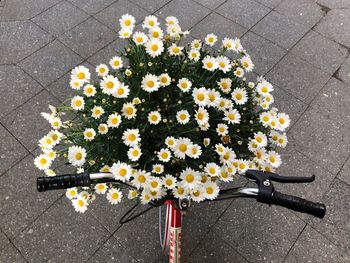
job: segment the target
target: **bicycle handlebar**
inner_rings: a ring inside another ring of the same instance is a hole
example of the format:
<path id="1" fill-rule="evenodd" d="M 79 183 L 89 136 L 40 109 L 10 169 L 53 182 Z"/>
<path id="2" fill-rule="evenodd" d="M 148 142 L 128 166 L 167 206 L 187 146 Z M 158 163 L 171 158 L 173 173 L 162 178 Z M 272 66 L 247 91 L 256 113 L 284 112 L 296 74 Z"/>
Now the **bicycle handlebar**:
<path id="1" fill-rule="evenodd" d="M 91 181 L 90 176 L 88 173 L 81 173 L 79 174 L 74 174 L 62 175 L 50 177 L 41 177 L 37 178 L 37 190 L 40 192 L 51 190 L 65 189 L 73 187 L 82 186 L 89 186 L 91 185 Z"/>

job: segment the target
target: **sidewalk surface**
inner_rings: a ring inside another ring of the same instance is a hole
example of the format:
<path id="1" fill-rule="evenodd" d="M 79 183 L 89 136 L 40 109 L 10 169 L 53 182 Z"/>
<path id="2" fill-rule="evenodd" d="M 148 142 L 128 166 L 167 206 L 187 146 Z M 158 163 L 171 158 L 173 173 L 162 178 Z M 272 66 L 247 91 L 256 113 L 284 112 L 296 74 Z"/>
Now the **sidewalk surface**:
<path id="1" fill-rule="evenodd" d="M 105 63 L 123 47 L 117 35 L 119 17 L 125 13 L 133 14 L 139 23 L 146 15 L 153 14 L 161 18 L 171 15 L 177 16 L 183 28 L 191 30 L 191 36 L 199 38 L 210 32 L 216 33 L 221 39 L 225 36 L 239 37 L 255 63 L 253 78 L 261 74 L 274 84 L 276 107 L 290 115 L 293 121 L 288 133 L 290 143 L 282 154 L 284 165 L 279 171 L 282 175 L 308 176 L 315 173 L 317 180 L 311 184 L 290 186 L 278 189 L 313 200 L 325 202 L 328 209 L 326 217 L 320 220 L 281 208 L 271 207 L 248 200 L 238 200 L 195 206 L 185 219 L 183 256 L 184 262 L 350 262 L 350 56 L 350 0 L 123 0 L 0 0 L 0 262 L 166 262 L 160 251 L 156 209 L 128 224 L 121 226 L 117 222 L 130 205 L 111 206 L 100 197 L 83 216 L 76 213 L 61 192 L 40 194 L 36 191 L 35 180 L 39 173 L 33 166 L 37 141 L 49 128 L 39 113 L 48 110 L 48 104 L 56 105 L 71 94 L 68 83 L 69 73 L 72 68 L 81 63 L 92 69 L 101 62 Z"/>

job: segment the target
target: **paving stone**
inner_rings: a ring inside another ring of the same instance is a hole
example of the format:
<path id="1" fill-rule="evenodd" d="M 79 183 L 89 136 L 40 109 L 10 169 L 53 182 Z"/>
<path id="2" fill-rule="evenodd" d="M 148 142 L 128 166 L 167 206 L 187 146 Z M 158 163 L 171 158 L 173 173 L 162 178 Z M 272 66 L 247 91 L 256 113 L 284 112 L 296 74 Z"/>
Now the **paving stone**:
<path id="1" fill-rule="evenodd" d="M 2 250 L 0 250 L 0 262 L 5 263 L 12 263 L 16 262 L 17 263 L 26 262 L 26 261 L 16 248 L 11 244 L 10 244 Z"/>
<path id="2" fill-rule="evenodd" d="M 237 199 L 231 205 L 224 214 L 214 226 L 213 230 L 217 235 L 234 248 L 247 260 L 251 262 L 281 262 L 287 254 L 290 248 L 297 239 L 299 234 L 305 226 L 304 222 L 287 210 L 283 208 L 261 204 L 252 199 Z"/>
<path id="3" fill-rule="evenodd" d="M 282 1 L 283 0 L 255 0 L 258 2 L 268 7 L 273 8 L 277 7 Z"/>
<path id="4" fill-rule="evenodd" d="M 320 6 L 316 4 L 314 0 L 295 0 L 291 1 L 284 1 L 274 9 L 278 12 L 310 28 L 316 24 L 325 14 L 325 13 Z"/>
<path id="5" fill-rule="evenodd" d="M 295 45 L 291 51 L 294 54 L 305 60 L 312 65 L 332 74 L 335 72 L 344 61 L 348 55 L 348 50 L 335 42 L 326 38 L 314 31 L 311 31 L 306 35 Z"/>
<path id="6" fill-rule="evenodd" d="M 263 18 L 264 16 L 270 12 L 270 8 L 264 6 L 253 0 L 229 0 L 219 7 L 216 11 L 222 15 L 247 28 L 250 28 Z"/>
<path id="7" fill-rule="evenodd" d="M 29 155 L 9 171 L 1 177 L 0 194 L 0 223 L 3 230 L 10 238 L 14 238 L 16 236 L 29 224 L 43 212 L 56 200 L 62 195 L 62 192 L 55 192 L 41 193 L 37 192 L 35 181 L 35 178 L 44 175 L 37 169 L 36 169 L 33 163 L 35 159 L 30 155 Z M 29 185 L 28 182 L 32 182 Z"/>
<path id="8" fill-rule="evenodd" d="M 97 14 L 96 13 L 95 18 L 105 25 L 109 27 L 111 29 L 117 32 L 120 30 L 119 20 L 123 14 L 127 13 L 134 16 L 137 24 L 144 20 L 145 16 L 147 16 L 148 12 L 130 1 L 124 0 L 119 0 Z"/>
<path id="9" fill-rule="evenodd" d="M 218 0 L 214 1 L 210 0 L 193 0 L 196 2 L 212 10 L 214 10 L 226 1 L 227 0 Z"/>
<path id="10" fill-rule="evenodd" d="M 0 250 L 2 250 L 6 245 L 10 243 L 9 240 L 1 230 L 0 233 Z"/>
<path id="11" fill-rule="evenodd" d="M 87 13 L 91 15 L 92 15 L 98 12 L 107 7 L 111 4 L 117 0 L 67 0 L 69 1 L 79 8 L 83 10 Z"/>
<path id="12" fill-rule="evenodd" d="M 23 59 L 42 47 L 44 46 L 52 40 L 52 37 L 41 29 L 36 25 L 30 21 L 14 21 L 12 22 L 0 22 L 0 64 L 8 64 L 15 63 Z"/>
<path id="13" fill-rule="evenodd" d="M 312 226 L 319 232 L 337 246 L 346 252 L 349 252 L 350 248 L 350 230 L 349 232 L 350 224 L 350 186 L 345 184 L 339 180 L 337 178 L 331 187 L 324 197 L 323 200 L 327 208 L 326 216 L 322 220 L 314 218 L 312 222 Z"/>
<path id="14" fill-rule="evenodd" d="M 266 74 L 285 54 L 287 51 L 275 44 L 270 41 L 263 38 L 249 31 L 242 37 L 241 41 L 243 46 L 251 57 L 254 64 L 254 71 L 262 75 Z"/>
<path id="15" fill-rule="evenodd" d="M 252 28 L 253 32 L 268 39 L 284 48 L 289 49 L 300 39 L 302 38 L 304 34 L 308 31 L 309 28 L 303 25 L 292 19 L 273 11 L 266 16 L 258 23 Z"/>
<path id="16" fill-rule="evenodd" d="M 350 2 L 347 0 L 317 0 L 317 3 L 321 5 L 325 6 L 331 9 L 339 9 L 346 8 L 350 7 Z"/>
<path id="17" fill-rule="evenodd" d="M 6 66 L 0 66 L 0 88 L 2 94 L 0 98 L 0 117 L 4 116 L 10 112 L 14 109 L 21 105 L 26 101 L 42 90 L 42 87 L 36 82 L 27 74 L 21 69 L 17 66 L 10 65 Z"/>
<path id="18" fill-rule="evenodd" d="M 49 112 L 48 104 L 56 106 L 59 102 L 55 99 L 47 91 L 43 91 L 28 101 L 23 105 L 15 110 L 10 114 L 4 117 L 1 121 L 6 127 L 27 149 L 31 151 L 35 149 L 37 145 L 38 141 L 42 136 L 50 131 L 50 126 L 46 120 L 39 114 L 42 112 Z"/>
<path id="19" fill-rule="evenodd" d="M 108 239 L 109 235 L 107 231 L 88 213 L 82 214 L 75 212 L 67 198 L 61 198 L 32 224 L 25 229 L 13 242 L 20 250 L 26 259 L 32 262 L 36 261 L 45 262 L 82 262 L 90 258 L 95 251 Z"/>
<path id="20" fill-rule="evenodd" d="M 230 38 L 241 37 L 247 30 L 247 29 L 228 19 L 216 13 L 212 13 L 195 26 L 191 31 L 191 34 L 193 37 L 202 39 L 203 41 L 207 34 L 213 33 L 218 36 L 218 40 L 214 47 L 218 49 L 222 44 L 222 40 L 226 37 L 232 37 Z"/>
<path id="21" fill-rule="evenodd" d="M 350 126 L 350 87 L 342 82 L 332 77 L 326 84 L 319 95 L 315 99 L 310 106 L 314 108 L 321 114 L 326 115 L 333 120 L 337 121 L 341 124 L 346 124 Z"/>
<path id="22" fill-rule="evenodd" d="M 114 262 L 119 263 L 132 262 L 136 262 L 136 260 L 132 258 L 132 257 L 118 241 L 113 237 L 111 237 L 94 255 L 88 262 L 97 262 L 95 263 L 104 262 Z"/>
<path id="23" fill-rule="evenodd" d="M 173 1 L 168 4 L 155 13 L 156 15 L 164 19 L 168 16 L 174 16 L 178 18 L 180 25 L 183 30 L 188 30 L 194 26 L 206 16 L 210 13 L 210 10 L 190 0 L 179 0 L 177 1 Z"/>
<path id="24" fill-rule="evenodd" d="M 28 57 L 19 64 L 22 68 L 36 80 L 44 86 L 48 85 L 57 79 L 64 74 L 70 69 L 78 64 L 82 62 L 82 58 L 66 47 L 61 43 L 56 40 L 51 43 L 37 52 Z"/>
<path id="25" fill-rule="evenodd" d="M 350 34 L 343 33 L 350 31 L 350 9 L 335 9 L 328 12 L 326 16 L 318 23 L 314 30 L 320 33 L 325 36 L 330 38 L 341 44 L 346 45 L 344 46 L 350 47 Z"/>
<path id="26" fill-rule="evenodd" d="M 317 94 L 328 80 L 330 78 L 330 74 L 324 72 L 303 61 L 303 60 L 290 53 L 289 53 L 279 62 L 275 66 L 267 75 L 266 78 L 299 99 L 308 104 Z"/>
<path id="27" fill-rule="evenodd" d="M 58 36 L 67 31 L 81 22 L 88 18 L 87 14 L 68 2 L 63 1 L 47 10 L 34 18 L 33 21 L 41 27 L 52 34 Z"/>
<path id="28" fill-rule="evenodd" d="M 114 40 L 117 36 L 114 32 L 93 18 L 90 18 L 82 23 L 71 30 L 60 36 L 60 40 L 81 56 L 85 58 L 89 57 Z"/>
<path id="29" fill-rule="evenodd" d="M 348 132 L 348 125 L 340 123 L 330 117 L 327 113 L 322 115 L 316 110 L 310 107 L 293 127 L 289 133 L 290 137 L 294 140 L 298 148 L 298 150 L 307 156 L 312 160 L 333 174 L 337 174 L 346 160 L 350 153 L 350 148 L 349 144 L 350 140 L 350 136 Z"/>
<path id="30" fill-rule="evenodd" d="M 350 159 L 349 156 L 346 162 L 342 168 L 342 169 L 338 175 L 336 176 L 340 179 L 350 185 Z"/>
<path id="31" fill-rule="evenodd" d="M 339 263 L 343 262 L 344 263 L 350 261 L 350 257 L 343 252 L 339 249 L 333 244 L 319 233 L 313 229 L 308 225 L 304 230 L 296 243 L 293 247 L 289 254 L 284 262 L 289 263 L 311 262 L 326 263 L 330 262 Z"/>
<path id="32" fill-rule="evenodd" d="M 341 66 L 337 73 L 337 78 L 338 78 L 348 84 L 350 84 L 350 55 Z"/>
<path id="33" fill-rule="evenodd" d="M 155 12 L 164 6 L 172 0 L 131 0 L 131 1 L 149 12 L 153 13 Z"/>
<path id="34" fill-rule="evenodd" d="M 7 170 L 13 166 L 17 162 L 21 160 L 28 152 L 2 125 L 0 125 L 0 175 L 1 175 Z"/>
<path id="35" fill-rule="evenodd" d="M 199 262 L 197 263 L 205 262 L 209 263 L 214 262 L 218 263 L 231 262 L 239 263 L 244 262 L 248 262 L 242 257 L 231 247 L 229 243 L 224 241 L 216 234 L 210 231 L 204 238 L 197 248 L 196 248 L 187 262 L 192 263 Z"/>
<path id="36" fill-rule="evenodd" d="M 24 20 L 29 19 L 33 17 L 61 1 L 62 0 L 25 0 L 27 1 L 19 0 L 10 0 L 12 1 L 7 0 L 4 5 L 0 10 L 0 21 L 9 20 Z"/>

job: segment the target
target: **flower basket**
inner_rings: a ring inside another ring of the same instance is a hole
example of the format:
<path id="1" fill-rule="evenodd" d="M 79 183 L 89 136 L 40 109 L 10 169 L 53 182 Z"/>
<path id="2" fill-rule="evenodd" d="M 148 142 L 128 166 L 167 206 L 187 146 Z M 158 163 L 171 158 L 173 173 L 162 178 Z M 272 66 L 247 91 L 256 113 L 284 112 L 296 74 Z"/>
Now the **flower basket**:
<path id="1" fill-rule="evenodd" d="M 241 45 L 240 40 L 227 37 L 219 40 L 215 34 L 209 34 L 202 40 L 196 40 L 186 43 L 188 31 L 183 32 L 176 17 L 167 17 L 163 29 L 155 16 L 147 16 L 142 24 L 143 32 L 135 31 L 135 18 L 128 14 L 121 16 L 119 36 L 129 43 L 124 51 L 111 59 L 108 64 L 99 64 L 93 74 L 84 65 L 72 69 L 70 85 L 76 92 L 75 97 L 58 107 L 50 106 L 51 112 L 41 114 L 53 127 L 39 142 L 42 153 L 35 158 L 35 165 L 48 176 L 55 175 L 53 161 L 59 158 L 79 172 L 105 172 L 112 173 L 117 182 L 98 184 L 92 187 L 72 188 L 67 190 L 66 194 L 78 212 L 85 212 L 98 195 L 105 195 L 111 204 L 118 204 L 126 196 L 143 204 L 154 200 L 172 196 L 176 198 L 189 197 L 196 202 L 216 198 L 222 185 L 235 180 L 248 169 L 273 171 L 281 165 L 281 159 L 275 148 L 287 146 L 287 138 L 284 132 L 290 123 L 289 116 L 271 107 L 274 99 L 271 93 L 274 87 L 260 76 L 255 83 L 246 81 L 245 76 L 255 68 L 250 57 Z M 99 81 L 92 83 L 91 74 L 98 75 Z M 61 120 L 64 114 L 73 118 L 67 121 Z M 126 185 L 133 187 L 126 189 Z"/>

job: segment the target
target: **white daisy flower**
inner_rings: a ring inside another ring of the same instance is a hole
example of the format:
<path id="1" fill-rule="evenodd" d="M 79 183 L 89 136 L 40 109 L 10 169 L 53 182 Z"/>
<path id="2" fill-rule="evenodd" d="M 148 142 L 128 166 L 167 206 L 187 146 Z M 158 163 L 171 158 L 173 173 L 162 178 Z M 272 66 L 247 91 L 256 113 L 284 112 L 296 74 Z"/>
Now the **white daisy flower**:
<path id="1" fill-rule="evenodd" d="M 202 106 L 207 106 L 209 103 L 208 92 L 205 88 L 201 87 L 203 88 L 194 88 L 192 94 L 194 101 L 197 105 Z"/>
<path id="2" fill-rule="evenodd" d="M 194 170 L 190 168 L 187 168 L 181 172 L 180 175 L 180 179 L 182 179 L 182 183 L 184 187 L 191 189 L 193 189 L 199 185 L 200 183 L 201 177 L 199 172 Z"/>
<path id="3" fill-rule="evenodd" d="M 188 189 L 186 189 L 183 185 L 183 183 L 177 183 L 175 188 L 173 188 L 172 192 L 174 196 L 174 197 L 179 199 L 183 198 L 187 196 L 189 192 Z"/>
<path id="4" fill-rule="evenodd" d="M 260 121 L 263 125 L 265 127 L 269 127 L 270 125 L 270 123 L 273 117 L 270 112 L 262 112 L 259 117 Z"/>
<path id="5" fill-rule="evenodd" d="M 248 170 L 249 166 L 249 162 L 246 160 L 240 159 L 238 160 L 238 164 L 237 168 L 240 173 L 243 174 Z"/>
<path id="6" fill-rule="evenodd" d="M 156 164 L 152 166 L 152 172 L 158 174 L 160 174 L 164 172 L 164 166 L 161 164 Z"/>
<path id="7" fill-rule="evenodd" d="M 216 144 L 215 146 L 215 150 L 219 155 L 223 155 L 225 153 L 226 149 L 225 145 L 224 147 L 223 144 L 219 143 L 221 144 Z"/>
<path id="8" fill-rule="evenodd" d="M 84 137 L 84 139 L 88 141 L 92 141 L 95 138 L 96 134 L 95 130 L 91 128 L 86 128 L 88 129 L 85 129 L 83 133 Z"/>
<path id="9" fill-rule="evenodd" d="M 75 90 L 80 90 L 81 88 L 84 84 L 84 82 L 77 79 L 71 79 L 69 83 L 70 87 Z"/>
<path id="10" fill-rule="evenodd" d="M 210 145 L 210 138 L 204 138 L 203 141 L 204 146 L 206 147 Z"/>
<path id="11" fill-rule="evenodd" d="M 148 120 L 150 124 L 157 125 L 161 120 L 161 114 L 157 111 L 151 111 L 148 115 Z"/>
<path id="12" fill-rule="evenodd" d="M 154 38 L 149 40 L 148 40 L 145 45 L 147 54 L 154 58 L 155 57 L 161 54 L 164 50 L 164 45 L 162 41 Z"/>
<path id="13" fill-rule="evenodd" d="M 225 167 L 226 172 L 230 175 L 235 175 L 237 173 L 237 169 L 234 165 L 230 165 Z M 238 167 L 238 163 L 237 161 L 237 165 Z"/>
<path id="14" fill-rule="evenodd" d="M 177 112 L 176 117 L 177 121 L 181 124 L 186 124 L 188 123 L 190 119 L 190 115 L 187 110 L 182 110 Z"/>
<path id="15" fill-rule="evenodd" d="M 175 147 L 176 143 L 177 140 L 173 137 L 172 136 L 168 136 L 165 140 L 165 144 L 171 149 Z"/>
<path id="16" fill-rule="evenodd" d="M 205 38 L 205 43 L 210 46 L 214 46 L 214 45 L 217 41 L 217 37 L 216 35 L 211 33 L 212 34 L 208 34 Z"/>
<path id="17" fill-rule="evenodd" d="M 189 157 L 194 159 L 198 159 L 202 153 L 201 147 L 199 145 L 195 144 L 192 144 L 194 145 L 190 145 L 189 148 L 188 155 Z"/>
<path id="18" fill-rule="evenodd" d="M 225 73 L 229 72 L 231 70 L 231 66 L 232 67 L 228 58 L 223 56 L 219 56 L 216 58 L 217 66 L 218 64 L 218 69 L 219 69 Z"/>
<path id="19" fill-rule="evenodd" d="M 284 134 L 279 134 L 278 138 L 276 142 L 277 146 L 284 148 L 285 148 L 288 142 L 287 136 Z"/>
<path id="20" fill-rule="evenodd" d="M 85 86 L 84 87 L 83 91 L 85 96 L 89 97 L 93 97 L 96 93 L 96 89 L 93 85 L 89 84 Z"/>
<path id="21" fill-rule="evenodd" d="M 158 77 L 152 74 L 146 74 L 143 78 L 141 84 L 143 90 L 150 93 L 158 90 L 160 86 L 160 83 Z"/>
<path id="22" fill-rule="evenodd" d="M 239 78 L 242 78 L 244 75 L 244 70 L 242 68 L 238 67 L 234 70 L 234 75 Z"/>
<path id="23" fill-rule="evenodd" d="M 271 166 L 275 168 L 278 168 L 281 164 L 282 163 L 280 155 L 276 152 L 275 151 L 271 151 L 266 154 L 266 159 Z"/>
<path id="24" fill-rule="evenodd" d="M 201 125 L 208 123 L 209 119 L 209 115 L 208 111 L 204 108 L 203 107 L 199 107 L 198 110 L 195 111 L 195 119 L 196 119 L 198 124 Z"/>
<path id="25" fill-rule="evenodd" d="M 200 202 L 204 201 L 205 199 L 205 188 L 204 190 L 203 186 L 200 185 L 198 186 L 190 192 L 191 198 L 194 201 L 199 203 Z"/>
<path id="26" fill-rule="evenodd" d="M 168 189 L 173 189 L 176 185 L 177 181 L 175 177 L 169 174 L 166 174 L 166 176 L 162 178 L 162 184 Z"/>
<path id="27" fill-rule="evenodd" d="M 71 200 L 78 197 L 78 192 L 76 187 L 72 187 L 74 188 L 69 188 L 67 189 L 65 194 L 68 199 Z"/>
<path id="28" fill-rule="evenodd" d="M 128 157 L 130 160 L 135 162 L 135 161 L 139 160 L 140 156 L 141 158 L 142 153 L 141 149 L 137 146 L 133 146 L 135 147 L 130 148 L 127 153 Z"/>
<path id="29" fill-rule="evenodd" d="M 143 170 L 139 170 L 134 173 L 133 175 L 134 179 L 132 181 L 133 185 L 138 189 L 140 189 L 142 186 L 143 188 L 148 184 L 150 176 L 150 175 L 151 174 Z"/>
<path id="30" fill-rule="evenodd" d="M 101 64 L 96 67 L 96 71 L 99 77 L 104 77 L 108 75 L 109 71 L 109 70 L 108 66 L 104 64 Z"/>
<path id="31" fill-rule="evenodd" d="M 141 45 L 145 44 L 148 40 L 148 38 L 146 34 L 142 32 L 135 32 L 133 35 L 133 40 L 136 45 Z"/>
<path id="32" fill-rule="evenodd" d="M 172 156 L 171 157 L 171 152 L 167 149 L 166 148 L 163 148 L 158 152 L 157 156 L 160 161 L 165 162 L 169 162 Z"/>
<path id="33" fill-rule="evenodd" d="M 71 73 L 71 79 L 73 80 L 77 80 L 83 82 L 83 83 L 91 81 L 90 80 L 91 75 L 88 68 L 84 66 L 81 65 L 74 68 Z"/>
<path id="34" fill-rule="evenodd" d="M 202 45 L 200 40 L 196 39 L 192 41 L 190 45 L 191 46 L 191 50 L 192 49 L 198 50 L 202 48 L 201 47 Z"/>
<path id="35" fill-rule="evenodd" d="M 158 76 L 160 86 L 164 87 L 170 85 L 171 81 L 171 80 L 170 76 L 166 73 L 161 74 L 159 77 Z"/>
<path id="36" fill-rule="evenodd" d="M 47 149 L 43 150 L 44 154 L 52 161 L 56 158 L 57 155 L 55 151 L 51 149 Z"/>
<path id="37" fill-rule="evenodd" d="M 254 153 L 255 154 L 254 161 L 260 164 L 263 164 L 265 162 L 266 156 L 266 150 L 263 148 L 259 148 L 255 150 Z"/>
<path id="38" fill-rule="evenodd" d="M 234 89 L 232 93 L 231 92 L 232 98 L 237 105 L 241 105 L 245 104 L 248 100 L 248 98 L 246 90 L 242 88 L 238 88 Z"/>
<path id="39" fill-rule="evenodd" d="M 236 38 L 233 40 L 233 46 L 232 50 L 237 53 L 242 52 L 243 50 L 243 48 L 241 44 L 240 39 Z"/>
<path id="40" fill-rule="evenodd" d="M 129 28 L 121 28 L 121 30 L 117 33 L 119 34 L 119 38 L 125 39 L 130 38 L 130 37 L 132 34 L 133 29 Z"/>
<path id="41" fill-rule="evenodd" d="M 184 92 L 185 92 L 185 93 L 190 91 L 192 85 L 191 81 L 190 81 L 186 78 L 180 78 L 178 82 L 177 87 Z"/>
<path id="42" fill-rule="evenodd" d="M 282 131 L 284 131 L 290 124 L 290 118 L 287 114 L 283 113 L 279 113 L 277 116 L 278 124 L 277 129 L 278 129 Z"/>
<path id="43" fill-rule="evenodd" d="M 200 59 L 200 53 L 199 51 L 195 49 L 191 49 L 188 53 L 188 57 L 190 60 L 197 61 Z"/>
<path id="44" fill-rule="evenodd" d="M 217 125 L 216 132 L 217 132 L 219 136 L 224 136 L 228 134 L 228 126 L 226 124 L 220 123 Z"/>
<path id="45" fill-rule="evenodd" d="M 111 75 L 107 75 L 101 80 L 100 85 L 103 93 L 106 94 L 111 95 L 117 92 L 118 85 L 120 84 L 118 79 L 115 77 Z"/>
<path id="46" fill-rule="evenodd" d="M 107 184 L 105 183 L 98 183 L 100 184 L 96 184 L 94 187 L 96 195 L 97 194 L 105 194 L 108 189 Z"/>
<path id="47" fill-rule="evenodd" d="M 34 163 L 36 167 L 40 170 L 46 170 L 51 166 L 52 162 L 52 160 L 45 154 L 41 154 L 35 158 Z"/>
<path id="48" fill-rule="evenodd" d="M 123 196 L 122 192 L 117 188 L 113 188 L 109 189 L 106 196 L 107 196 L 107 200 L 113 205 L 120 203 Z"/>
<path id="49" fill-rule="evenodd" d="M 219 101 L 221 97 L 219 92 L 214 89 L 208 90 L 208 94 L 207 92 L 209 102 L 208 105 L 212 107 L 217 107 L 219 103 Z"/>
<path id="50" fill-rule="evenodd" d="M 103 165 L 105 166 L 101 167 L 99 171 L 105 173 L 110 173 L 110 167 L 107 165 Z"/>
<path id="51" fill-rule="evenodd" d="M 55 117 L 51 118 L 49 122 L 52 128 L 56 130 L 60 129 L 62 127 L 62 123 L 60 118 L 58 117 Z"/>
<path id="52" fill-rule="evenodd" d="M 131 166 L 125 163 L 119 161 L 116 163 L 114 163 L 110 169 L 110 171 L 113 175 L 116 180 L 119 180 L 123 182 L 129 181 L 130 178 L 132 173 L 132 169 Z"/>
<path id="53" fill-rule="evenodd" d="M 230 124 L 239 124 L 241 120 L 241 116 L 237 109 L 229 109 L 229 110 L 224 112 L 225 118 L 224 116 L 223 120 L 228 122 Z"/>
<path id="54" fill-rule="evenodd" d="M 120 126 L 122 119 L 121 121 L 121 116 L 117 113 L 112 113 L 114 114 L 110 114 L 108 117 L 107 123 L 108 127 L 115 128 L 119 127 L 119 124 Z"/>
<path id="55" fill-rule="evenodd" d="M 177 18 L 173 16 L 169 16 L 165 18 L 166 22 L 167 27 L 168 26 L 172 25 L 176 25 L 180 23 L 179 22 Z"/>
<path id="56" fill-rule="evenodd" d="M 245 56 L 240 59 L 240 61 L 242 66 L 245 70 L 247 72 L 251 72 L 253 70 L 254 66 L 254 64 L 253 64 L 251 59 L 250 56 Z"/>
<path id="57" fill-rule="evenodd" d="M 104 109 L 100 106 L 95 105 L 91 110 L 92 114 L 91 116 L 96 119 L 98 119 L 105 113 Z"/>
<path id="58" fill-rule="evenodd" d="M 140 197 L 141 204 L 145 204 L 144 205 L 149 203 L 152 199 L 151 195 L 150 194 L 150 190 L 148 189 L 143 189 L 143 190 Z"/>
<path id="59" fill-rule="evenodd" d="M 39 140 L 39 145 L 40 147 L 45 149 L 49 149 L 53 148 L 56 144 L 54 140 L 49 136 L 45 136 Z"/>
<path id="60" fill-rule="evenodd" d="M 112 93 L 113 97 L 120 98 L 127 98 L 130 92 L 130 90 L 128 86 L 123 83 L 119 82 L 117 88 L 116 86 L 116 90 L 113 94 Z"/>
<path id="61" fill-rule="evenodd" d="M 170 36 L 171 37 L 175 38 L 179 37 L 182 32 L 181 27 L 177 24 L 173 25 L 171 25 L 167 26 L 166 32 L 167 30 L 167 32 Z"/>
<path id="62" fill-rule="evenodd" d="M 221 90 L 223 92 L 227 94 L 231 91 L 232 84 L 232 80 L 228 78 L 222 78 L 218 83 L 219 87 Z"/>
<path id="63" fill-rule="evenodd" d="M 168 49 L 169 54 L 172 56 L 179 56 L 183 54 L 182 52 L 183 48 L 184 47 L 177 46 L 174 42 Z"/>
<path id="64" fill-rule="evenodd" d="M 205 193 L 204 195 L 206 199 L 213 200 L 217 198 L 219 194 L 219 190 L 220 190 L 216 182 L 207 181 L 203 186 L 204 190 L 205 188 Z"/>
<path id="65" fill-rule="evenodd" d="M 130 189 L 128 192 L 128 199 L 134 199 L 138 197 L 138 192 L 135 190 Z"/>
<path id="66" fill-rule="evenodd" d="M 232 108 L 232 102 L 229 100 L 224 98 L 220 98 L 218 102 L 217 108 L 222 111 L 226 110 L 224 109 Z"/>
<path id="67" fill-rule="evenodd" d="M 120 26 L 123 28 L 128 28 L 133 29 L 135 25 L 136 20 L 135 19 L 132 15 L 126 14 L 124 14 L 124 16 L 123 14 L 119 20 Z"/>
<path id="68" fill-rule="evenodd" d="M 258 133 L 254 133 L 254 141 L 257 145 L 259 147 L 266 147 L 267 145 L 267 136 L 261 132 L 256 132 Z"/>
<path id="69" fill-rule="evenodd" d="M 108 125 L 103 123 L 102 123 L 100 124 L 99 124 L 98 128 L 98 132 L 101 134 L 106 134 L 108 131 Z"/>
<path id="70" fill-rule="evenodd" d="M 122 58 L 118 56 L 114 56 L 109 62 L 110 65 L 112 69 L 119 69 L 123 67 L 123 63 Z"/>
<path id="71" fill-rule="evenodd" d="M 234 46 L 234 40 L 226 37 L 222 40 L 222 47 L 228 50 L 233 50 Z"/>
<path id="72" fill-rule="evenodd" d="M 59 144 L 61 140 L 64 136 L 62 133 L 56 130 L 53 130 L 49 132 L 47 136 L 51 137 L 54 142 L 55 145 Z"/>
<path id="73" fill-rule="evenodd" d="M 217 62 L 215 58 L 210 56 L 206 56 L 202 61 L 203 65 L 203 68 L 209 71 L 215 71 L 217 68 L 218 67 Z"/>
<path id="74" fill-rule="evenodd" d="M 221 181 L 222 180 L 224 182 L 229 182 L 233 180 L 233 179 L 232 175 L 231 177 L 226 168 L 226 167 L 222 167 L 220 171 L 219 177 Z"/>
<path id="75" fill-rule="evenodd" d="M 258 93 L 259 94 L 263 96 L 266 96 L 267 95 L 274 90 L 272 84 L 270 83 L 265 80 L 263 80 L 263 81 L 257 84 L 256 89 Z"/>
<path id="76" fill-rule="evenodd" d="M 83 213 L 88 210 L 87 209 L 88 204 L 86 199 L 80 196 L 77 198 L 72 200 L 72 203 L 74 208 L 76 212 Z"/>
<path id="77" fill-rule="evenodd" d="M 140 136 L 139 129 L 128 129 L 123 132 L 123 134 L 122 139 L 124 144 L 128 146 L 136 146 L 141 140 Z"/>
<path id="78" fill-rule="evenodd" d="M 220 171 L 220 167 L 215 163 L 212 162 L 208 163 L 207 163 L 205 167 L 205 171 L 209 176 L 214 177 L 218 176 Z"/>
<path id="79" fill-rule="evenodd" d="M 122 109 L 122 114 L 125 118 L 130 119 L 132 119 L 136 117 L 136 114 L 137 110 L 134 105 L 135 104 L 129 103 L 124 103 Z"/>
<path id="80" fill-rule="evenodd" d="M 69 161 L 73 166 L 80 167 L 85 163 L 86 154 L 86 150 L 82 147 L 78 146 L 70 146 L 68 150 L 68 159 Z"/>
<path id="81" fill-rule="evenodd" d="M 143 28 L 147 28 L 149 29 L 160 25 L 159 24 L 157 17 L 153 15 L 149 15 L 151 16 L 146 16 L 142 25 Z"/>
<path id="82" fill-rule="evenodd" d="M 158 26 L 154 27 L 150 29 L 149 30 L 149 37 L 152 39 L 159 39 L 159 40 L 163 39 L 164 33 L 162 29 Z"/>
<path id="83" fill-rule="evenodd" d="M 71 101 L 71 107 L 75 110 L 80 111 L 78 110 L 83 110 L 85 106 L 85 102 L 83 97 L 79 96 L 74 96 Z"/>
<path id="84" fill-rule="evenodd" d="M 162 182 L 161 178 L 153 176 L 152 175 L 149 179 L 148 185 L 150 189 L 150 190 L 154 190 L 158 189 L 162 187 Z"/>
<path id="85" fill-rule="evenodd" d="M 181 159 L 185 159 L 186 155 L 190 154 L 189 153 L 190 147 L 192 144 L 191 140 L 187 138 L 181 137 L 178 139 L 177 139 L 173 148 L 174 154 L 177 157 Z"/>

